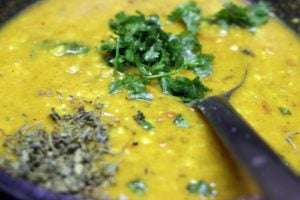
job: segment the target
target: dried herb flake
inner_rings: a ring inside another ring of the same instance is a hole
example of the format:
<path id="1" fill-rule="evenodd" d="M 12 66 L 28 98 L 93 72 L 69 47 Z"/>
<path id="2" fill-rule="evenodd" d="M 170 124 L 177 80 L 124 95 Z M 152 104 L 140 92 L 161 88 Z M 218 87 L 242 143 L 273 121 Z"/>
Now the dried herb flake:
<path id="1" fill-rule="evenodd" d="M 291 111 L 287 108 L 285 107 L 278 107 L 278 109 L 282 115 L 292 115 Z"/>
<path id="2" fill-rule="evenodd" d="M 186 128 L 190 127 L 189 126 L 189 124 L 185 117 L 181 114 L 177 114 L 179 115 L 176 115 L 174 120 L 173 122 L 176 126 Z"/>
<path id="3" fill-rule="evenodd" d="M 146 121 L 146 119 L 144 115 L 141 111 L 137 111 L 137 114 L 134 116 L 133 117 L 136 122 L 144 129 L 146 130 L 150 130 L 154 128 L 154 127 L 150 122 Z"/>
<path id="4" fill-rule="evenodd" d="M 84 54 L 88 53 L 90 50 L 89 46 L 81 42 L 73 41 L 54 40 L 45 40 L 40 44 L 40 48 L 47 50 L 55 56 L 77 55 Z"/>
<path id="5" fill-rule="evenodd" d="M 144 195 L 145 191 L 146 193 L 147 187 L 146 183 L 142 180 L 134 180 L 130 182 L 127 185 L 127 186 L 129 189 L 130 190 L 137 195 L 140 196 Z"/>
<path id="6" fill-rule="evenodd" d="M 14 134 L 5 138 L 4 146 L 9 154 L 5 155 L 0 158 L 0 166 L 8 171 L 12 175 L 29 180 L 42 186 L 60 193 L 68 193 L 81 196 L 90 196 L 92 191 L 97 187 L 103 185 L 110 185 L 116 183 L 114 178 L 118 167 L 115 163 L 106 161 L 105 156 L 112 155 L 108 141 L 109 137 L 107 133 L 107 128 L 102 123 L 97 113 L 90 111 L 86 111 L 81 107 L 76 114 L 61 116 L 53 109 L 50 115 L 55 124 L 51 131 L 42 126 L 35 126 L 31 128 L 21 128 Z M 11 159 L 10 155 L 12 155 L 17 159 Z"/>
<path id="7" fill-rule="evenodd" d="M 195 194 L 199 194 L 206 197 L 213 196 L 214 196 L 216 192 L 213 187 L 212 187 L 206 182 L 202 180 L 198 180 L 200 181 L 192 181 L 188 184 L 186 188 L 190 193 Z"/>

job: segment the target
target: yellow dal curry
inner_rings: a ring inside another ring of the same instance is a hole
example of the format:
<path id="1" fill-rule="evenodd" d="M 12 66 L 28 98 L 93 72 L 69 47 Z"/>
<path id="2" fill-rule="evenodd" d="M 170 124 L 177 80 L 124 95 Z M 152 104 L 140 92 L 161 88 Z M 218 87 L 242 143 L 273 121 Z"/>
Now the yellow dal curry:
<path id="1" fill-rule="evenodd" d="M 57 57 L 35 47 L 39 42 L 48 39 L 58 39 L 70 41 L 80 41 L 95 47 L 101 40 L 106 39 L 112 34 L 108 27 L 108 21 L 119 11 L 133 13 L 138 10 L 146 14 L 158 13 L 161 18 L 165 31 L 179 33 L 183 27 L 173 24 L 167 23 L 166 16 L 182 1 L 178 0 L 161 1 L 157 0 L 109 0 L 105 1 L 91 0 L 87 1 L 77 0 L 62 1 L 54 0 L 46 0 L 31 7 L 1 28 L 0 35 L 0 97 L 0 127 L 2 132 L 6 134 L 14 133 L 21 125 L 38 123 L 51 124 L 47 116 L 53 106 L 60 113 L 68 113 L 75 106 L 90 101 L 104 103 L 102 119 L 106 122 L 115 124 L 110 131 L 110 142 L 113 150 L 120 153 L 119 160 L 119 170 L 116 177 L 116 184 L 108 189 L 108 193 L 115 197 L 124 194 L 130 199 L 199 199 L 198 195 L 190 194 L 186 189 L 187 183 L 192 180 L 204 180 L 215 185 L 218 194 L 210 199 L 228 200 L 251 193 L 251 188 L 199 113 L 184 104 L 174 97 L 163 95 L 158 86 L 153 84 L 147 87 L 154 97 L 152 103 L 126 99 L 126 92 L 109 95 L 107 89 L 113 78 L 113 69 L 105 64 L 97 52 L 93 50 L 85 55 Z M 254 35 L 247 30 L 233 27 L 225 31 L 216 26 L 205 24 L 201 26 L 201 31 L 197 36 L 203 46 L 203 51 L 214 55 L 213 75 L 203 78 L 203 83 L 211 89 L 209 95 L 219 94 L 231 88 L 240 81 L 247 67 L 248 75 L 246 82 L 232 97 L 231 103 L 289 165 L 299 173 L 300 166 L 299 151 L 297 146 L 300 142 L 300 137 L 296 134 L 300 129 L 300 88 L 299 84 L 300 66 L 300 43 L 298 38 L 276 19 L 272 18 L 267 24 L 258 28 Z M 135 179 L 143 179 L 149 186 L 144 196 L 138 196 L 127 189 L 126 184 Z M 221 9 L 223 3 L 218 0 L 198 0 L 197 3 L 202 7 L 203 15 L 209 15 Z M 132 118 L 136 113 L 140 109 L 155 127 L 152 131 L 143 130 Z M 173 125 L 175 115 L 181 113 L 190 123 L 190 128 L 181 128 Z M 282 115 L 277 108 L 284 107 L 291 111 L 292 115 Z M 242 53 L 243 49 L 250 49 L 256 56 L 248 56 Z M 182 72 L 186 77 L 191 75 L 187 72 Z"/>

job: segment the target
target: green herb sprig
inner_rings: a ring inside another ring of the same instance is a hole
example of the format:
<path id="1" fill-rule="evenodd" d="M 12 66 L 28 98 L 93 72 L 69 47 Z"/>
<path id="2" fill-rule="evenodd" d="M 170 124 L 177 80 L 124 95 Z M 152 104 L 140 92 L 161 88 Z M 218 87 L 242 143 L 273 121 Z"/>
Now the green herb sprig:
<path id="1" fill-rule="evenodd" d="M 265 3 L 261 1 L 260 1 L 256 3 L 253 3 L 245 7 L 239 6 L 233 3 L 226 3 L 224 4 L 224 8 L 215 14 L 212 21 L 216 23 L 225 28 L 226 28 L 232 25 L 236 25 L 242 27 L 250 28 L 259 26 L 264 24 L 268 21 L 269 17 L 269 6 Z"/>
<path id="2" fill-rule="evenodd" d="M 181 114 L 177 114 L 175 117 L 175 119 L 173 121 L 174 124 L 179 127 L 186 128 L 190 127 L 189 123 L 185 117 Z"/>
<path id="3" fill-rule="evenodd" d="M 73 55 L 79 55 L 88 53 L 90 50 L 89 46 L 81 42 L 73 41 L 53 40 L 43 40 L 39 45 L 40 48 L 47 50 L 55 56 L 59 56 L 58 57 L 62 56 Z"/>
<path id="4" fill-rule="evenodd" d="M 145 116 L 141 111 L 137 111 L 137 114 L 133 116 L 134 119 L 137 123 L 139 125 L 144 129 L 146 130 L 150 130 L 154 128 L 154 127 L 151 123 L 146 120 Z"/>
<path id="5" fill-rule="evenodd" d="M 147 184 L 142 180 L 137 179 L 137 180 L 130 181 L 127 185 L 128 189 L 134 193 L 139 196 L 143 196 L 148 188 Z"/>
<path id="6" fill-rule="evenodd" d="M 171 22 L 175 22 L 177 21 L 182 22 L 185 26 L 188 32 L 195 34 L 198 32 L 200 24 L 201 18 L 201 10 L 197 5 L 195 1 L 189 1 L 191 2 L 181 4 L 173 11 L 171 13 L 168 17 L 168 18 Z"/>
<path id="7" fill-rule="evenodd" d="M 125 77 L 119 78 L 110 85 L 110 94 L 122 89 L 127 89 L 132 99 L 142 99 L 151 100 L 146 90 L 146 84 L 153 80 L 160 80 L 164 77 L 169 77 L 169 80 L 173 79 L 172 76 L 183 70 L 193 70 L 196 76 L 201 77 L 210 75 L 212 70 L 211 66 L 213 61 L 212 55 L 202 53 L 201 46 L 194 33 L 187 32 L 177 35 L 165 32 L 162 28 L 159 17 L 155 15 L 146 16 L 139 12 L 132 16 L 122 12 L 116 15 L 109 23 L 110 29 L 114 32 L 116 36 L 112 37 L 111 40 L 102 41 L 100 46 L 97 49 L 104 57 L 106 61 L 110 66 L 114 67 L 115 71 L 122 72 Z M 197 96 L 190 96 L 188 95 L 203 94 L 207 91 L 202 89 L 205 87 L 195 87 L 198 91 L 193 93 L 189 93 L 184 91 L 180 92 L 169 92 L 170 95 L 176 94 L 187 102 L 190 99 L 198 99 L 203 98 L 203 95 Z M 188 87 L 188 81 L 181 81 L 182 86 L 181 89 Z M 192 82 L 202 85 L 198 77 Z M 180 96 L 180 93 L 185 95 Z M 137 84 L 139 89 L 136 88 Z"/>
<path id="8" fill-rule="evenodd" d="M 178 77 L 174 78 L 168 77 L 165 77 L 161 78 L 160 83 L 162 90 L 164 94 L 171 94 L 171 95 L 180 97 L 183 102 L 187 103 L 192 101 L 195 100 L 203 98 L 208 90 L 209 89 L 200 82 L 198 77 L 192 80 L 189 79 L 184 77 Z"/>
<path id="9" fill-rule="evenodd" d="M 285 107 L 278 107 L 278 109 L 282 116 L 283 115 L 292 115 L 292 113 L 289 108 Z"/>
<path id="10" fill-rule="evenodd" d="M 192 181 L 188 184 L 186 188 L 188 191 L 189 192 L 193 194 L 198 194 L 205 197 L 210 197 L 215 195 L 216 194 L 216 190 L 205 181 L 201 180 L 197 181 Z"/>
<path id="11" fill-rule="evenodd" d="M 147 91 L 146 86 L 146 82 L 147 80 L 136 76 L 128 75 L 121 79 L 117 80 L 111 83 L 109 89 L 109 93 L 112 94 L 113 94 L 124 88 L 128 90 L 128 98 L 131 99 L 135 99 L 152 100 L 153 96 L 149 93 Z"/>

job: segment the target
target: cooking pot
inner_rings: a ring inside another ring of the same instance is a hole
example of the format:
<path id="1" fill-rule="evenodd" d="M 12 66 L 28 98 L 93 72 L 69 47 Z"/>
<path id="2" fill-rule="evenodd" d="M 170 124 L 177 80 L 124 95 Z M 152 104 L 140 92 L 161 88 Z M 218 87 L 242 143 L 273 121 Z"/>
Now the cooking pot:
<path id="1" fill-rule="evenodd" d="M 300 35 L 300 12 L 299 14 L 300 6 L 300 0 L 267 0 L 272 5 L 274 13 L 288 25 L 292 29 L 296 32 L 296 34 Z M 23 9 L 40 0 L 0 0 L 0 26 Z M 24 188 L 26 184 L 30 190 L 30 183 L 24 181 L 22 185 L 14 184 L 14 181 L 9 182 L 9 175 L 0 173 L 0 178 L 5 178 L 8 180 L 7 185 L 11 185 L 10 186 L 9 190 L 14 191 L 14 187 L 20 186 Z M 5 194 L 0 192 L 1 199 L 10 200 L 14 200 L 9 194 Z M 42 193 L 47 194 L 47 191 L 41 188 L 37 189 Z M 57 197 L 51 196 L 47 196 L 47 199 L 54 199 Z M 67 196 L 63 199 L 69 199 Z M 74 199 L 71 196 L 70 199 Z M 56 198 L 59 199 L 60 197 Z"/>
<path id="2" fill-rule="evenodd" d="M 300 0 L 264 0 L 268 2 L 272 5 L 272 6 L 274 13 L 299 35 L 300 35 Z M 0 0 L 0 24 L 2 24 L 10 18 L 19 12 L 26 7 L 35 2 L 39 1 L 41 0 Z"/>

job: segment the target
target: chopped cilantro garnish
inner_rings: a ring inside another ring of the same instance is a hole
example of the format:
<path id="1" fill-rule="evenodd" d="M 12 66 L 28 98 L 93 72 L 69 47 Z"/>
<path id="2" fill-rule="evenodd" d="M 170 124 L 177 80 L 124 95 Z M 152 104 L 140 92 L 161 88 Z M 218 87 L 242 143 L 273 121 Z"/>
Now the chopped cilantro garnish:
<path id="1" fill-rule="evenodd" d="M 152 100 L 152 98 L 153 98 L 151 94 L 147 92 L 146 88 L 146 84 L 147 80 L 145 79 L 140 78 L 136 76 L 130 75 L 128 75 L 123 78 L 124 79 L 117 80 L 111 83 L 109 89 L 110 94 L 112 94 L 118 92 L 119 90 L 126 89 L 128 90 L 128 97 L 129 99 L 133 99 Z"/>
<path id="2" fill-rule="evenodd" d="M 110 65 L 117 66 L 115 70 L 123 72 L 131 66 L 136 67 L 142 76 L 157 74 L 162 71 L 170 71 L 170 66 L 165 65 L 170 56 L 169 56 L 167 44 L 168 36 L 161 28 L 158 16 L 153 15 L 146 18 L 142 13 L 138 13 L 135 15 L 128 15 L 122 12 L 116 15 L 114 19 L 110 21 L 110 28 L 118 37 L 112 39 L 115 41 L 103 41 L 98 49 L 101 53 L 106 53 L 105 59 Z"/>
<path id="3" fill-rule="evenodd" d="M 218 24 L 225 28 L 231 25 L 236 25 L 242 27 L 247 27 L 249 28 L 259 26 L 266 23 L 268 21 L 269 15 L 269 8 L 266 3 L 262 2 L 252 3 L 252 4 L 245 7 L 242 7 L 230 2 L 231 3 L 226 3 L 224 4 L 224 8 L 217 13 L 215 15 L 213 21 Z"/>
<path id="4" fill-rule="evenodd" d="M 200 181 L 192 181 L 187 185 L 186 189 L 191 193 L 195 194 L 199 194 L 203 196 L 207 197 L 215 195 L 215 191 L 213 187 L 212 187 L 206 182 L 202 180 L 198 180 Z"/>
<path id="5" fill-rule="evenodd" d="M 178 116 L 177 114 L 173 122 L 176 126 L 180 127 L 187 128 L 189 127 L 189 123 L 188 122 L 182 114 L 178 114 Z"/>
<path id="6" fill-rule="evenodd" d="M 178 77 L 174 78 L 168 77 L 162 77 L 160 81 L 160 83 L 162 90 L 164 94 L 169 94 L 171 95 L 180 97 L 183 102 L 189 102 L 193 100 L 202 99 L 205 95 L 208 90 L 209 89 L 200 82 L 198 77 L 197 77 L 193 80 L 183 77 Z"/>
<path id="7" fill-rule="evenodd" d="M 285 107 L 279 107 L 278 109 L 282 115 L 292 115 L 291 111 L 287 108 Z"/>
<path id="8" fill-rule="evenodd" d="M 106 54 L 105 57 L 108 63 L 113 66 L 117 66 L 116 70 L 123 72 L 130 67 L 135 67 L 140 72 L 141 76 L 149 78 L 167 75 L 174 70 L 184 69 L 188 68 L 194 70 L 194 68 L 202 68 L 206 70 L 210 67 L 212 59 L 207 59 L 207 55 L 203 55 L 201 51 L 201 45 L 195 36 L 190 33 L 185 33 L 178 35 L 167 33 L 162 30 L 158 16 L 153 15 L 146 18 L 143 14 L 139 13 L 136 15 L 128 15 L 124 13 L 117 14 L 115 20 L 110 21 L 110 28 L 120 37 L 114 38 L 114 41 L 103 41 L 98 49 L 101 52 Z"/>
<path id="9" fill-rule="evenodd" d="M 269 17 L 270 7 L 265 3 L 261 1 L 257 2 L 259 3 L 255 3 L 249 6 L 248 7 L 248 16 L 250 20 L 252 26 L 258 26 L 264 24 L 268 21 Z"/>
<path id="10" fill-rule="evenodd" d="M 114 19 L 110 21 L 110 28 L 117 35 L 110 40 L 102 41 L 100 46 L 97 48 L 103 55 L 107 63 L 116 70 L 125 74 L 124 80 L 114 82 L 110 87 L 111 94 L 112 93 L 122 88 L 129 90 L 130 96 L 135 96 L 141 93 L 146 95 L 146 85 L 150 80 L 173 75 L 182 70 L 192 70 L 199 77 L 210 76 L 213 57 L 214 56 L 202 53 L 201 46 L 195 35 L 191 32 L 187 32 L 177 35 L 171 34 L 164 31 L 161 27 L 159 17 L 155 15 L 145 16 L 139 12 L 134 15 L 129 15 L 122 12 L 116 15 Z M 201 96 L 191 97 L 191 95 L 176 91 L 168 93 L 178 96 L 182 93 L 186 103 L 191 99 L 198 99 L 202 98 L 205 91 L 201 92 L 199 90 L 207 87 L 198 87 L 196 94 L 201 94 Z M 180 82 L 182 89 L 188 83 L 188 79 Z M 140 85 L 138 93 L 133 87 L 137 85 L 136 82 Z M 134 78 L 129 74 L 136 74 Z M 146 99 L 139 97 L 135 99 Z M 126 83 L 129 81 L 135 84 Z M 201 86 L 200 80 L 198 80 Z M 194 83 L 195 81 L 190 81 Z"/>
<path id="11" fill-rule="evenodd" d="M 150 129 L 154 128 L 152 124 L 150 122 L 146 121 L 144 114 L 140 111 L 139 110 L 135 116 L 133 116 L 133 117 L 136 122 L 144 129 L 147 130 L 152 130 Z"/>
<path id="12" fill-rule="evenodd" d="M 195 74 L 200 77 L 204 77 L 207 76 L 211 74 L 212 70 L 211 66 L 214 58 L 213 55 L 201 53 L 201 45 L 197 39 L 193 34 L 189 33 L 183 33 L 171 39 L 171 49 L 169 49 L 173 51 L 173 56 L 176 56 L 176 62 L 173 64 L 179 66 L 176 68 L 186 68 L 194 71 Z"/>
<path id="13" fill-rule="evenodd" d="M 41 43 L 40 47 L 44 49 L 48 50 L 55 56 L 75 55 L 84 54 L 90 51 L 89 47 L 85 44 L 80 42 L 74 42 L 76 41 L 71 42 L 59 40 L 45 40 Z"/>
<path id="14" fill-rule="evenodd" d="M 189 1 L 191 2 L 180 4 L 168 17 L 168 19 L 172 22 L 178 21 L 183 23 L 186 26 L 187 30 L 188 31 L 194 34 L 195 34 L 198 32 L 201 18 L 201 11 L 199 7 L 197 5 L 195 1 Z"/>
<path id="15" fill-rule="evenodd" d="M 145 182 L 141 180 L 134 180 L 130 182 L 127 185 L 127 186 L 129 189 L 130 190 L 137 195 L 140 196 L 144 195 L 145 191 L 146 193 L 147 187 L 147 186 Z"/>

